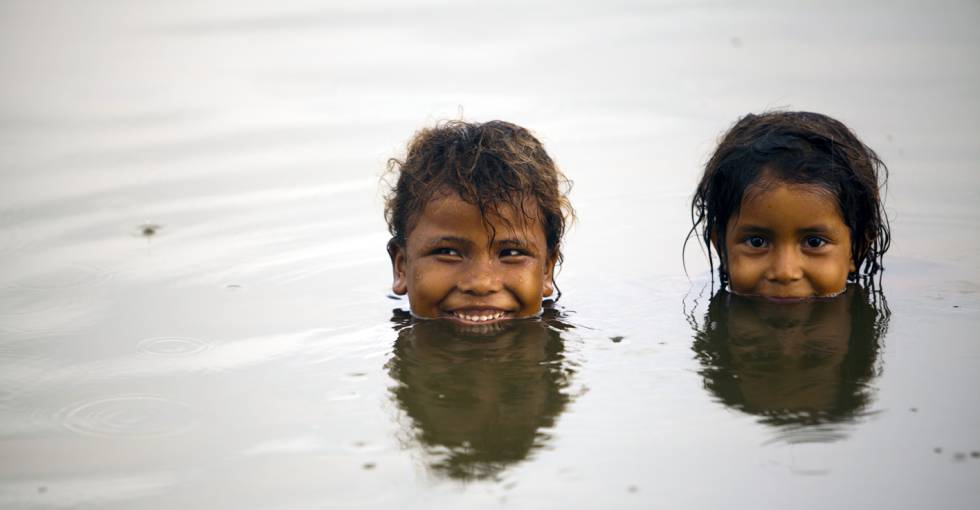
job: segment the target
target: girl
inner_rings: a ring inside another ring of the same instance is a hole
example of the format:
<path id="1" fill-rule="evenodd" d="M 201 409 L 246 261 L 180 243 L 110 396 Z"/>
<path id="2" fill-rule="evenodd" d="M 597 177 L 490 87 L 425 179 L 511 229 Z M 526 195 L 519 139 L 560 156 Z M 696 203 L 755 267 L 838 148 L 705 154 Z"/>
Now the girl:
<path id="1" fill-rule="evenodd" d="M 708 249 L 709 260 L 713 268 L 712 248 L 718 257 L 718 271 L 723 289 L 727 286 L 734 293 L 784 301 L 833 296 L 844 292 L 847 282 L 871 277 L 882 270 L 882 258 L 890 243 L 890 232 L 879 191 L 887 177 L 887 169 L 877 155 L 840 122 L 821 114 L 806 112 L 772 112 L 742 117 L 725 135 L 708 163 L 692 202 L 692 234 L 697 231 Z"/>

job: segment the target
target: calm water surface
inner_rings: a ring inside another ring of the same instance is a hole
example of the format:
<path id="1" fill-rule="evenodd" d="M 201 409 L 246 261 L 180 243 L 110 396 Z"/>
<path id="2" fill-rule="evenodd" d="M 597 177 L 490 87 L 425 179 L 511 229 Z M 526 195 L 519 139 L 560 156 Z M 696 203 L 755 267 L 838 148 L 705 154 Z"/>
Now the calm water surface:
<path id="1" fill-rule="evenodd" d="M 0 506 L 7 508 L 326 508 L 435 507 L 708 508 L 975 508 L 980 502 L 980 341 L 980 143 L 980 6 L 975 2 L 802 2 L 790 9 L 781 2 L 534 3 L 239 1 L 8 0 L 0 3 L 0 457 Z M 559 283 L 565 296 L 541 318 L 478 331 L 406 318 L 404 301 L 391 298 L 380 182 L 386 158 L 397 155 L 415 128 L 459 115 L 471 120 L 508 119 L 534 129 L 571 179 L 579 220 L 569 235 Z M 691 191 L 717 137 L 738 115 L 777 106 L 826 112 L 851 125 L 892 168 L 887 204 L 895 239 L 880 293 L 854 287 L 836 300 L 774 307 L 713 291 L 699 248 L 688 249 L 686 277 L 681 257 Z"/>

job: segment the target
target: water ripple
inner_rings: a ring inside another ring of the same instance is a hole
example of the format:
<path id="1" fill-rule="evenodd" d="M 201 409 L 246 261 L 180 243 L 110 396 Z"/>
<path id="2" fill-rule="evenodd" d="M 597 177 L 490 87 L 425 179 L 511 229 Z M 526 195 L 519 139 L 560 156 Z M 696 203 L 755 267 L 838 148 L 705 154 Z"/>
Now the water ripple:
<path id="1" fill-rule="evenodd" d="M 7 409 L 12 408 L 17 399 L 27 390 L 31 389 L 35 386 L 40 374 L 44 374 L 50 363 L 48 359 L 21 351 L 20 346 L 9 343 L 0 343 L 0 409 Z"/>
<path id="2" fill-rule="evenodd" d="M 64 428 L 82 435 L 104 437 L 154 437 L 181 434 L 193 425 L 188 405 L 159 396 L 151 395 L 119 395 L 78 402 L 67 406 L 55 413 L 55 418 Z"/>
<path id="3" fill-rule="evenodd" d="M 18 250 L 26 244 L 23 234 L 19 216 L 8 210 L 0 210 L 0 238 L 3 242 L 0 242 L 0 254 L 10 253 Z"/>
<path id="4" fill-rule="evenodd" d="M 14 389 L 5 387 L 0 387 L 0 410 L 5 410 L 13 408 L 15 402 L 17 397 L 17 393 Z"/>
<path id="5" fill-rule="evenodd" d="M 75 287 L 99 285 L 109 279 L 110 273 L 93 266 L 81 264 L 67 264 L 52 270 L 14 282 L 12 286 L 20 289 L 45 291 L 50 290 L 62 290 Z"/>
<path id="6" fill-rule="evenodd" d="M 139 352 L 159 356 L 189 356 L 203 352 L 211 348 L 211 344 L 206 340 L 190 337 L 155 337 L 145 339 L 139 342 L 137 348 Z"/>
<path id="7" fill-rule="evenodd" d="M 7 336 L 19 336 L 26 335 L 34 337 L 69 333 L 79 331 L 95 323 L 104 308 L 104 303 L 100 300 L 80 300 L 59 296 L 51 299 L 39 300 L 35 297 L 23 294 L 0 293 L 0 334 Z"/>

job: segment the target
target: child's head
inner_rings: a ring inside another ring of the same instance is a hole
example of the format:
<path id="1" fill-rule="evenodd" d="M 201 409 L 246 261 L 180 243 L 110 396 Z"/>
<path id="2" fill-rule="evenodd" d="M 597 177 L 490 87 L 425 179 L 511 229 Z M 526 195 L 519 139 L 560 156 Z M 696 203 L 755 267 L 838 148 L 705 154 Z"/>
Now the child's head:
<path id="1" fill-rule="evenodd" d="M 542 298 L 555 293 L 553 274 L 556 263 L 561 261 L 561 239 L 572 211 L 567 196 L 567 182 L 541 144 L 527 129 L 502 121 L 476 123 L 450 121 L 417 133 L 410 143 L 405 160 L 390 160 L 389 169 L 399 175 L 387 198 L 385 213 L 392 239 L 387 247 L 393 264 L 393 292 L 407 296 L 415 316 L 449 318 L 468 325 L 482 325 L 508 319 L 535 315 L 540 311 Z"/>
<path id="2" fill-rule="evenodd" d="M 887 176 L 887 170 L 877 155 L 840 122 L 821 114 L 806 112 L 773 112 L 743 117 L 726 133 L 707 165 L 692 202 L 693 231 L 698 231 L 707 246 L 718 254 L 718 269 L 723 286 L 728 285 L 733 292 L 775 298 L 804 298 L 834 295 L 843 291 L 847 282 L 862 276 L 870 277 L 882 269 L 882 257 L 889 245 L 890 233 L 879 190 Z"/>

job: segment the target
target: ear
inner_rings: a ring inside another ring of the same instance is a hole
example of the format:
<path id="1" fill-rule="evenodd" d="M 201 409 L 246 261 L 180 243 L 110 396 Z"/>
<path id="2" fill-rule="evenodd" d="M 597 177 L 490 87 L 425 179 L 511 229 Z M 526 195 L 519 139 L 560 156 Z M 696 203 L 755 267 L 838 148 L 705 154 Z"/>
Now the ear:
<path id="1" fill-rule="evenodd" d="M 543 297 L 551 297 L 555 292 L 554 271 L 557 261 L 557 254 L 550 254 L 544 268 L 544 276 L 542 294 Z"/>
<path id="2" fill-rule="evenodd" d="M 857 273 L 857 268 L 853 258 L 851 258 L 850 262 L 849 273 Z"/>
<path id="3" fill-rule="evenodd" d="M 405 295 L 407 292 L 407 275 L 405 266 L 406 262 L 405 257 L 405 250 L 392 238 L 387 245 L 387 250 L 391 259 L 393 276 L 392 292 L 397 295 Z"/>

